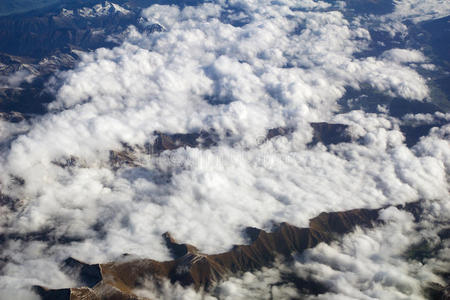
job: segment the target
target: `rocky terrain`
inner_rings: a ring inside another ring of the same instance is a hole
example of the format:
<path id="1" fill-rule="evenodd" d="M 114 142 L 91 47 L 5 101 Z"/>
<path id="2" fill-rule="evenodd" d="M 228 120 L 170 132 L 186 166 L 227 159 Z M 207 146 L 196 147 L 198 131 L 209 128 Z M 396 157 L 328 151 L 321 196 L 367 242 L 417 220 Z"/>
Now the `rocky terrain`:
<path id="1" fill-rule="evenodd" d="M 86 286 L 68 289 L 56 290 L 49 290 L 43 287 L 35 288 L 44 299 L 138 299 L 132 292 L 137 288 L 148 278 L 157 282 L 164 279 L 168 279 L 173 283 L 178 283 L 184 286 L 192 286 L 196 289 L 209 289 L 232 274 L 241 274 L 248 271 L 253 271 L 272 264 L 279 255 L 287 259 L 292 255 L 313 247 L 322 242 L 329 243 L 340 236 L 353 230 L 356 226 L 371 227 L 377 223 L 378 210 L 361 209 L 349 211 L 332 213 L 322 213 L 318 217 L 311 219 L 309 228 L 299 228 L 286 223 L 281 223 L 271 232 L 249 227 L 244 231 L 252 243 L 248 245 L 236 245 L 228 252 L 212 255 L 200 253 L 195 246 L 187 244 L 181 244 L 174 240 L 168 232 L 162 236 L 174 258 L 172 261 L 159 262 L 151 259 L 130 259 L 123 262 L 116 262 L 94 265 L 88 265 L 78 261 L 73 258 L 69 258 L 63 262 L 63 267 L 78 278 Z"/>
<path id="2" fill-rule="evenodd" d="M 251 242 L 247 245 L 236 245 L 227 252 L 211 255 L 200 253 L 194 245 L 179 243 L 167 232 L 162 236 L 174 260 L 161 262 L 150 259 L 142 259 L 124 256 L 121 261 L 102 264 L 89 265 L 72 258 L 66 259 L 62 264 L 62 268 L 77 279 L 81 286 L 77 287 L 54 290 L 39 286 L 33 287 L 43 299 L 141 299 L 132 292 L 149 280 L 153 282 L 156 288 L 161 285 L 163 280 L 168 280 L 173 284 L 179 284 L 183 286 L 192 286 L 197 290 L 212 291 L 215 285 L 231 276 L 238 276 L 249 271 L 254 271 L 265 267 L 269 267 L 278 259 L 290 260 L 292 256 L 300 253 L 321 243 L 329 243 L 352 231 L 357 227 L 371 228 L 383 222 L 378 219 L 380 209 L 358 209 L 342 212 L 322 213 L 309 221 L 309 228 L 301 228 L 285 223 L 277 224 L 271 232 L 251 227 L 246 228 L 244 233 Z M 297 288 L 305 294 L 316 294 L 325 293 L 327 288 L 311 279 L 310 281 L 294 277 L 289 279 L 293 282 L 297 281 Z M 426 292 L 433 299 L 448 299 L 448 293 L 449 287 L 435 285 L 429 287 Z M 418 222 L 421 218 L 423 212 L 418 202 L 396 207 L 412 213 Z M 442 240 L 449 239 L 448 230 L 440 233 Z M 438 248 L 428 250 L 421 255 L 426 255 Z M 419 253 L 410 254 L 416 259 Z"/>
<path id="3" fill-rule="evenodd" d="M 46 111 L 45 105 L 54 99 L 53 95 L 48 91 L 45 84 L 52 75 L 59 71 L 73 68 L 80 55 L 83 51 L 91 51 L 101 47 L 110 48 L 118 44 L 109 37 L 120 34 L 130 25 L 141 26 L 137 15 L 141 7 L 131 3 L 127 4 L 120 1 L 126 8 L 116 3 L 105 1 L 70 1 L 66 3 L 61 3 L 17 16 L 18 15 L 0 17 L 0 110 L 27 113 L 41 114 Z M 2 78 L 7 78 L 14 75 L 18 78 L 14 83 L 8 82 L 2 82 Z"/>

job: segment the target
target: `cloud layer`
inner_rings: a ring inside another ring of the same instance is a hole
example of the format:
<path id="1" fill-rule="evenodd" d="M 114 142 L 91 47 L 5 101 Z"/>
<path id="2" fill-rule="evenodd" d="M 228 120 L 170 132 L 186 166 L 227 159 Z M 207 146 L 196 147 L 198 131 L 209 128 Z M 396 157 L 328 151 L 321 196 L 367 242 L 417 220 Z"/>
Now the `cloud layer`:
<path id="1" fill-rule="evenodd" d="M 301 295 L 305 299 L 428 299 L 426 289 L 431 281 L 445 287 L 447 283 L 434 273 L 439 272 L 448 272 L 449 254 L 449 242 L 438 237 L 438 229 L 435 222 L 448 222 L 447 214 L 450 208 L 448 203 L 424 202 L 422 206 L 424 211 L 421 215 L 421 220 L 417 225 L 412 214 L 393 207 L 381 211 L 380 218 L 385 224 L 375 229 L 360 229 L 351 234 L 347 235 L 340 241 L 328 245 L 324 243 L 298 256 L 294 264 L 278 262 L 276 268 L 267 269 L 253 273 L 246 273 L 243 277 L 233 278 L 219 285 L 217 289 L 218 299 L 244 299 L 248 298 L 269 299 L 273 296 L 279 299 L 290 299 L 298 295 L 299 291 L 291 284 L 282 281 L 282 274 L 296 273 L 300 278 L 318 281 L 330 290 L 317 296 L 307 295 Z M 420 252 L 420 244 L 423 250 L 423 242 L 431 249 L 437 247 L 437 252 L 434 257 L 420 260 L 414 252 Z"/>
<path id="2" fill-rule="evenodd" d="M 338 115 L 338 101 L 349 86 L 356 89 L 367 85 L 382 93 L 411 100 L 426 101 L 430 94 L 426 82 L 409 64 L 427 63 L 421 51 L 410 49 L 391 49 L 376 57 L 354 58 L 355 54 L 366 49 L 372 37 L 358 19 L 347 19 L 337 8 L 320 1 L 262 1 L 206 3 L 195 7 L 185 7 L 153 5 L 141 13 L 147 25 L 160 24 L 164 30 L 160 32 L 149 32 L 132 27 L 128 28 L 121 46 L 84 54 L 75 69 L 59 73 L 50 83 L 58 99 L 49 105 L 50 113 L 32 121 L 30 130 L 14 138 L 0 157 L 1 191 L 22 200 L 19 211 L 5 210 L 0 219 L 3 233 L 27 234 L 38 231 L 50 230 L 52 237 L 69 237 L 73 242 L 51 245 L 47 242 L 19 240 L 8 242 L 2 254 L 10 260 L 4 268 L 1 288 L 16 288 L 26 284 L 40 284 L 52 287 L 70 286 L 72 282 L 58 269 L 58 263 L 69 255 L 90 262 L 105 262 L 125 253 L 160 259 L 169 257 L 159 235 L 170 230 L 178 240 L 194 244 L 204 251 L 212 253 L 228 249 L 232 244 L 245 242 L 240 233 L 245 225 L 269 229 L 273 222 L 287 221 L 299 226 L 306 226 L 308 219 L 321 212 L 404 203 L 424 199 L 449 200 L 447 176 L 450 165 L 449 126 L 434 130 L 412 149 L 407 148 L 397 120 L 384 114 L 370 114 L 358 111 Z M 142 145 L 152 140 L 155 130 L 170 133 L 194 132 L 201 129 L 214 129 L 224 140 L 231 131 L 233 138 L 209 150 L 187 148 L 165 153 L 158 157 L 139 156 L 140 168 L 124 167 L 114 171 L 108 164 L 109 150 L 120 150 L 123 144 Z M 313 134 L 308 122 L 327 121 L 347 124 L 357 143 L 307 148 Z M 296 131 L 290 136 L 277 138 L 260 145 L 260 139 L 267 130 L 279 126 L 295 127 Z M 78 164 L 64 169 L 56 163 L 75 156 Z M 348 256 L 347 247 L 319 248 L 317 253 L 338 251 Z M 12 136 L 14 131 L 5 125 L 6 134 L 0 136 Z M 28 271 L 40 270 L 46 265 L 46 273 Z M 349 279 L 349 288 L 358 286 Z M 13 178 L 25 180 L 23 186 Z"/>

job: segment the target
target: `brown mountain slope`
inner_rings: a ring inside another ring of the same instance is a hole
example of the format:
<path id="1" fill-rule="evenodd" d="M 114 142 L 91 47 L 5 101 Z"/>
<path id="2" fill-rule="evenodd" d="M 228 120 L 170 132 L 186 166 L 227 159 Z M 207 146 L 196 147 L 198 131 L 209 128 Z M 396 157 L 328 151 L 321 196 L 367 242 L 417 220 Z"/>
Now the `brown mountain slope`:
<path id="1" fill-rule="evenodd" d="M 194 286 L 197 290 L 202 289 L 207 290 L 215 284 L 233 274 L 240 274 L 247 271 L 253 271 L 272 264 L 277 256 L 288 258 L 293 254 L 315 246 L 322 242 L 329 243 L 338 236 L 352 231 L 356 226 L 372 227 L 377 221 L 379 209 L 358 209 L 343 212 L 323 213 L 310 220 L 310 228 L 301 228 L 282 222 L 274 231 L 270 232 L 254 228 L 247 228 L 246 233 L 252 241 L 249 245 L 236 245 L 230 251 L 220 254 L 210 255 L 199 253 L 196 247 L 188 244 L 179 244 L 167 233 L 163 235 L 167 245 L 174 257 L 174 260 L 162 262 L 149 259 L 136 259 L 123 262 L 113 262 L 104 264 L 92 265 L 85 264 L 72 259 L 66 260 L 65 268 L 70 268 L 78 274 L 80 281 L 86 283 L 87 287 L 58 290 L 49 290 L 39 287 L 35 289 L 45 299 L 138 299 L 133 293 L 134 289 L 139 288 L 145 280 L 151 280 L 158 285 L 163 279 L 168 279 L 173 283 L 178 283 L 184 286 Z"/>

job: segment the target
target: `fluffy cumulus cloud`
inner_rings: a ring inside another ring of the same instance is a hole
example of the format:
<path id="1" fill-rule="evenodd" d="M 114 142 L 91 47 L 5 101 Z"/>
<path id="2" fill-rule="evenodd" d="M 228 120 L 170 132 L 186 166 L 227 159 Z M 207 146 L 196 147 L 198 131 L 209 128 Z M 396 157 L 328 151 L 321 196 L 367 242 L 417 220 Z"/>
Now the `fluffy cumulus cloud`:
<path id="1" fill-rule="evenodd" d="M 449 255 L 448 240 L 441 240 L 438 236 L 439 228 L 435 226 L 436 222 L 449 222 L 446 216 L 450 208 L 447 202 L 428 202 L 421 204 L 424 210 L 421 221 L 417 224 L 411 214 L 393 207 L 381 211 L 380 218 L 385 224 L 375 229 L 359 229 L 341 240 L 330 245 L 320 244 L 315 248 L 306 251 L 297 257 L 294 263 L 276 262 L 276 268 L 266 269 L 253 273 L 246 273 L 243 277 L 233 278 L 220 284 L 216 291 L 219 299 L 243 299 L 247 298 L 268 299 L 291 299 L 300 293 L 292 285 L 281 279 L 283 275 L 295 273 L 298 277 L 311 282 L 321 283 L 328 291 L 315 296 L 309 295 L 301 295 L 305 299 L 427 299 L 426 289 L 431 281 L 444 287 L 447 283 L 434 273 L 439 272 L 448 272 Z M 430 249 L 437 248 L 435 257 L 420 260 L 414 251 L 414 245 L 426 243 Z"/>
<path id="2" fill-rule="evenodd" d="M 159 24 L 163 31 L 151 32 L 128 27 L 122 46 L 84 54 L 75 69 L 58 74 L 51 83 L 57 100 L 50 104 L 48 114 L 32 122 L 25 132 L 16 133 L 10 128 L 3 136 L 12 137 L 0 159 L 1 192 L 20 200 L 15 209 L 2 208 L 1 232 L 25 235 L 38 232 L 48 232 L 50 242 L 30 241 L 26 238 L 6 243 L 3 255 L 8 258 L 2 274 L 0 288 L 14 289 L 26 284 L 40 284 L 52 287 L 70 286 L 71 282 L 58 268 L 58 263 L 69 255 L 88 262 L 105 262 L 125 253 L 166 260 L 169 255 L 159 235 L 170 230 L 178 240 L 191 243 L 210 253 L 224 251 L 236 243 L 245 243 L 240 231 L 245 225 L 269 229 L 272 222 L 286 221 L 299 226 L 307 226 L 309 219 L 321 212 L 404 203 L 422 199 L 448 200 L 447 176 L 449 169 L 448 127 L 435 130 L 412 149 L 407 148 L 397 120 L 384 114 L 370 114 L 360 111 L 338 114 L 338 101 L 349 86 L 355 89 L 368 85 L 382 93 L 411 100 L 422 101 L 428 98 L 427 82 L 407 64 L 427 62 L 419 51 L 411 49 L 392 49 L 377 57 L 355 58 L 355 54 L 366 49 L 371 37 L 359 20 L 346 19 L 343 13 L 321 1 L 233 1 L 210 3 L 189 7 L 153 5 L 141 13 L 148 25 Z M 137 154 L 138 167 L 122 167 L 115 171 L 108 163 L 109 150 L 120 150 L 123 144 L 141 145 L 153 140 L 155 130 L 170 133 L 195 132 L 201 130 L 215 130 L 223 141 L 211 149 L 186 148 L 164 153 L 158 157 Z M 327 121 L 347 124 L 355 142 L 326 147 L 320 144 L 311 148 L 307 146 L 313 135 L 309 122 Z M 260 143 L 267 130 L 279 126 L 296 127 L 293 134 Z M 61 168 L 61 162 L 76 157 L 74 165 Z M 336 251 L 323 245 L 316 251 Z M 233 298 L 232 287 L 222 288 Z M 28 272 L 41 269 L 44 264 L 47 272 Z M 290 287 L 278 293 L 289 295 Z M 347 286 L 357 288 L 349 279 Z"/>
<path id="3" fill-rule="evenodd" d="M 450 166 L 450 153 L 449 149 L 450 129 L 450 125 L 445 125 L 440 128 L 434 127 L 428 136 L 422 139 L 416 147 L 416 151 L 422 153 L 426 155 L 431 155 L 438 158 L 445 166 L 447 170 Z"/>
<path id="4" fill-rule="evenodd" d="M 403 120 L 404 124 L 415 125 L 415 126 L 429 124 L 435 124 L 441 122 L 449 122 L 450 120 L 450 114 L 448 113 L 436 112 L 433 114 L 428 113 L 426 114 L 422 113 L 414 114 L 406 114 L 403 118 Z"/>
<path id="5" fill-rule="evenodd" d="M 428 299 L 427 288 L 431 287 L 430 283 L 445 286 L 447 282 L 435 274 L 449 272 L 450 253 L 449 241 L 440 238 L 438 232 L 440 228 L 436 223 L 448 223 L 447 215 L 450 211 L 448 202 L 425 201 L 421 205 L 423 212 L 418 223 L 414 221 L 414 217 L 411 213 L 392 207 L 382 210 L 379 218 L 384 224 L 373 229 L 358 229 L 354 232 L 329 245 L 323 243 L 296 256 L 294 261 L 276 261 L 273 267 L 263 269 L 252 273 L 248 272 L 238 277 L 233 277 L 219 284 L 205 299 L 291 299 L 300 296 L 305 299 Z M 199 299 L 206 296 L 191 289 L 185 289 L 165 283 L 158 293 L 149 293 L 151 286 L 137 293 L 143 296 L 150 296 L 154 298 Z M 318 293 L 318 295 L 305 294 L 285 278 L 295 277 L 314 286 L 311 294 Z M 428 249 L 437 253 L 432 257 L 421 256 L 420 249 Z"/>
<path id="6" fill-rule="evenodd" d="M 421 63 L 426 61 L 426 60 L 424 56 L 421 52 L 416 50 L 398 49 L 390 49 L 392 50 L 385 51 L 382 55 L 382 57 L 386 59 L 400 64 L 405 63 Z"/>
<path id="7" fill-rule="evenodd" d="M 428 282 L 435 282 L 444 286 L 448 284 L 441 278 L 435 275 L 436 270 L 448 271 L 449 254 L 448 241 L 441 241 L 437 235 L 436 226 L 429 227 L 425 224 L 435 224 L 435 218 L 448 221 L 445 216 L 449 211 L 448 203 L 426 203 L 424 219 L 419 226 L 413 222 L 413 216 L 406 212 L 391 207 L 381 212 L 380 217 L 386 224 L 374 230 L 360 230 L 344 238 L 338 243 L 330 245 L 322 244 L 315 248 L 308 251 L 298 259 L 295 267 L 300 276 L 308 275 L 330 286 L 331 292 L 310 299 L 328 299 L 332 298 L 347 299 L 427 299 L 424 290 Z M 414 257 L 412 246 L 428 240 L 432 244 L 437 242 L 442 244 L 435 257 L 421 261 Z"/>

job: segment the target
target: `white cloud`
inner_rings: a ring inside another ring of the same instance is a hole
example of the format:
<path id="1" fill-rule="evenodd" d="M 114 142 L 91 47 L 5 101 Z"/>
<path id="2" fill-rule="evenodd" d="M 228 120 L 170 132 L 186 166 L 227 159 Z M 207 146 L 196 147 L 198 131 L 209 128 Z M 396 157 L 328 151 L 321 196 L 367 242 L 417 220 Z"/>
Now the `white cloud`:
<path id="1" fill-rule="evenodd" d="M 229 300 L 232 299 L 287 299 L 298 297 L 298 291 L 292 283 L 279 284 L 283 282 L 279 269 L 285 269 L 287 268 L 279 263 L 275 263 L 276 268 L 264 268 L 260 271 L 253 273 L 248 272 L 237 278 L 232 278 L 218 285 L 216 289 L 219 299 Z"/>
<path id="2" fill-rule="evenodd" d="M 151 24 L 157 24 L 161 25 L 165 28 L 169 28 L 176 23 L 178 18 L 180 14 L 180 9 L 174 5 L 170 6 L 164 5 L 160 5 L 156 4 L 146 9 L 143 13 L 146 17 L 150 25 Z"/>
<path id="3" fill-rule="evenodd" d="M 445 287 L 446 282 L 436 274 L 447 272 L 450 259 L 449 242 L 439 238 L 437 234 L 442 227 L 437 224 L 448 221 L 447 215 L 450 209 L 448 202 L 425 201 L 421 203 L 423 211 L 420 215 L 420 223 L 414 223 L 414 217 L 406 211 L 392 207 L 382 210 L 379 219 L 385 223 L 372 229 L 359 229 L 328 245 L 323 243 L 296 256 L 294 262 L 277 260 L 272 267 L 230 278 L 216 286 L 212 293 L 219 299 L 290 299 L 295 296 L 304 299 L 427 299 L 425 289 L 432 283 Z M 294 274 L 306 282 L 320 283 L 327 292 L 320 294 L 320 289 L 312 288 L 312 292 L 320 295 L 304 294 L 285 278 L 294 278 Z M 436 253 L 433 257 L 421 259 L 413 252 L 438 246 Z M 179 287 L 164 286 L 165 297 L 169 298 L 180 291 Z M 202 294 L 193 294 L 190 289 L 191 297 L 198 297 Z M 417 246 L 425 241 L 427 246 Z"/>
<path id="4" fill-rule="evenodd" d="M 448 1 L 444 0 L 429 0 L 425 1 L 417 0 L 394 0 L 395 5 L 395 9 L 392 15 L 392 19 L 399 18 L 405 20 L 410 20 L 416 23 L 426 21 L 432 19 L 436 19 L 444 17 L 450 15 L 450 5 Z"/>
<path id="5" fill-rule="evenodd" d="M 444 0 L 394 0 L 394 10 L 392 13 L 380 16 L 372 16 L 372 19 L 375 20 L 376 26 L 385 31 L 389 32 L 392 38 L 394 38 L 398 32 L 402 38 L 408 35 L 408 27 L 406 24 L 409 22 L 418 23 L 446 17 L 450 15 L 450 5 L 448 1 Z"/>
<path id="6" fill-rule="evenodd" d="M 36 75 L 32 73 L 25 69 L 23 69 L 15 72 L 9 75 L 0 75 L 0 87 L 1 89 L 6 88 L 18 88 L 23 82 L 31 83 L 36 76 Z"/>
<path id="7" fill-rule="evenodd" d="M 422 215 L 423 219 L 419 225 L 414 225 L 412 216 L 408 213 L 391 207 L 381 212 L 380 219 L 384 220 L 387 224 L 373 230 L 360 230 L 344 237 L 342 241 L 330 245 L 322 244 L 315 248 L 307 251 L 296 264 L 299 276 L 311 275 L 317 280 L 329 286 L 331 290 L 329 293 L 307 299 L 327 299 L 331 298 L 356 299 L 425 299 L 423 288 L 432 281 L 445 286 L 445 282 L 433 273 L 439 268 L 448 263 L 448 245 L 443 241 L 443 249 L 436 257 L 422 262 L 406 257 L 407 250 L 412 246 L 431 236 L 437 237 L 436 234 L 439 229 L 436 225 L 436 220 L 432 221 L 432 227 L 422 228 L 437 215 L 441 220 L 446 218 L 449 208 L 448 204 L 436 205 L 430 202 L 425 204 L 425 211 Z"/>
<path id="8" fill-rule="evenodd" d="M 428 124 L 434 124 L 444 122 L 449 122 L 450 120 L 450 113 L 435 112 L 434 114 L 427 113 L 427 114 L 420 113 L 418 114 L 406 114 L 402 119 L 403 123 L 408 125 L 417 126 Z"/>
<path id="9" fill-rule="evenodd" d="M 382 55 L 383 58 L 389 61 L 390 61 L 394 62 L 398 64 L 411 63 L 424 63 L 426 60 L 425 56 L 419 51 L 418 50 L 400 49 L 392 49 L 385 51 Z"/>
<path id="10" fill-rule="evenodd" d="M 450 170 L 450 152 L 449 148 L 450 144 L 450 126 L 448 124 L 440 128 L 433 128 L 428 136 L 421 139 L 417 145 L 415 146 L 415 150 L 423 155 L 426 155 L 438 158 L 439 162 L 444 164 L 447 174 Z"/>
<path id="11" fill-rule="evenodd" d="M 0 158 L 1 190 L 24 199 L 21 210 L 2 219 L 2 231 L 32 232 L 47 227 L 54 228 L 57 236 L 83 237 L 84 241 L 54 246 L 44 251 L 34 243 L 22 242 L 20 252 L 37 251 L 50 266 L 46 274 L 27 272 L 37 255 L 19 256 L 25 263 L 8 265 L 10 276 L 30 282 L 54 285 L 65 283 L 56 266 L 57 258 L 72 256 L 90 262 L 105 262 L 125 252 L 157 259 L 168 259 L 168 254 L 159 236 L 169 229 L 180 241 L 189 242 L 210 253 L 226 250 L 233 244 L 244 242 L 241 231 L 244 226 L 270 227 L 272 221 L 287 221 L 300 226 L 307 226 L 308 219 L 321 212 L 404 203 L 422 198 L 444 199 L 448 194 L 446 136 L 436 132 L 411 151 L 404 145 L 398 122 L 383 115 L 366 114 L 360 111 L 337 115 L 337 100 L 343 96 L 347 86 L 369 85 L 382 92 L 409 99 L 422 100 L 428 97 L 428 89 L 423 78 L 398 58 L 398 51 L 411 55 L 408 62 L 420 56 L 415 50 L 397 50 L 390 53 L 391 59 L 373 57 L 357 59 L 352 56 L 365 48 L 370 40 L 368 32 L 357 23 L 346 20 L 342 12 L 322 10 L 323 2 L 277 1 L 248 1 L 200 5 L 196 7 L 153 6 L 142 13 L 149 23 L 156 22 L 165 27 L 165 31 L 148 34 L 130 26 L 127 37 L 121 46 L 85 54 L 75 69 L 60 73 L 53 82 L 57 100 L 49 105 L 51 112 L 33 122 L 30 131 L 16 138 Z M 143 165 L 139 168 L 124 167 L 115 172 L 108 164 L 109 150 L 121 148 L 122 142 L 141 145 L 153 139 L 153 131 L 184 133 L 213 128 L 225 140 L 229 130 L 233 136 L 213 149 L 180 149 L 153 159 L 136 154 Z M 310 149 L 305 145 L 312 140 L 312 121 L 331 121 L 349 124 L 351 133 L 362 143 L 331 146 L 330 152 L 323 144 Z M 270 127 L 293 126 L 297 128 L 292 137 L 279 137 L 259 146 L 257 141 Z M 71 157 L 78 158 L 78 166 L 64 169 L 52 162 Z M 228 24 L 237 6 L 237 18 L 248 15 L 248 23 L 242 26 Z M 21 187 L 11 183 L 11 175 L 23 178 L 26 184 Z M 170 182 L 160 183 L 162 175 L 170 175 Z M 98 227 L 103 227 L 105 235 L 99 236 Z M 432 144 L 440 144 L 439 151 L 432 148 Z M 55 281 L 47 282 L 50 273 Z"/>

